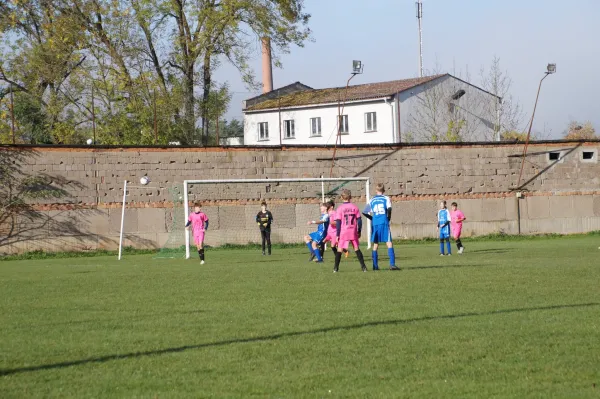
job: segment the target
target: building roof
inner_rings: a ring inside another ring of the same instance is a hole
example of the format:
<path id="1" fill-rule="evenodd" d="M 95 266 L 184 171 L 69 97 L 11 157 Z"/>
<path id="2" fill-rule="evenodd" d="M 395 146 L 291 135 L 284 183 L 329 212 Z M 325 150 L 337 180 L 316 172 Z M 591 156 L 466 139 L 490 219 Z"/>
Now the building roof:
<path id="1" fill-rule="evenodd" d="M 298 92 L 303 91 L 309 90 L 313 90 L 312 88 L 299 82 L 293 83 L 260 95 L 246 100 L 244 101 L 243 106 L 244 109 L 253 107 L 254 106 L 265 101 L 274 99 Z"/>
<path id="2" fill-rule="evenodd" d="M 348 86 L 347 93 L 345 87 L 305 90 L 262 101 L 245 107 L 245 111 L 255 111 L 280 108 L 284 108 L 331 103 L 335 103 L 341 100 L 348 101 L 356 101 L 387 97 L 431 81 L 446 75 L 443 74 L 424 77 L 375 83 Z"/>

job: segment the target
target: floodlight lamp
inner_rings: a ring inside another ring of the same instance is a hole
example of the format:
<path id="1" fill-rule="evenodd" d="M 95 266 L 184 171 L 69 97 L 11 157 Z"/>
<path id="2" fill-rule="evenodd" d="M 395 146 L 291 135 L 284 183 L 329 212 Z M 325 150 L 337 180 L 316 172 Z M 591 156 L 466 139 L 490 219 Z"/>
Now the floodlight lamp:
<path id="1" fill-rule="evenodd" d="M 556 64 L 550 63 L 547 67 L 547 73 L 550 74 L 556 73 Z"/>
<path id="2" fill-rule="evenodd" d="M 361 74 L 363 70 L 363 66 L 362 62 L 358 60 L 354 60 L 352 66 L 353 66 L 352 68 L 353 74 Z"/>

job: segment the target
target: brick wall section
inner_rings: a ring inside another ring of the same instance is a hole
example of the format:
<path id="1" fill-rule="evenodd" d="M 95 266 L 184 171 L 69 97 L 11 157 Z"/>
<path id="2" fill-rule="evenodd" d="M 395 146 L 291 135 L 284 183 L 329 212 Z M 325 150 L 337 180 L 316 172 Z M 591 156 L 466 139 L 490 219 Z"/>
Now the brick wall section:
<path id="1" fill-rule="evenodd" d="M 152 180 L 149 189 L 131 188 L 128 194 L 128 210 L 126 214 L 127 243 L 138 247 L 162 245 L 168 238 L 171 227 L 173 199 L 169 189 L 187 179 L 216 179 L 287 178 L 329 176 L 333 152 L 332 148 L 233 148 L 229 149 L 167 148 L 33 148 L 5 147 L 2 151 L 17 151 L 22 157 L 19 165 L 21 172 L 47 176 L 69 194 L 58 200 L 38 201 L 32 205 L 44 221 L 45 236 L 42 241 L 24 227 L 20 239 L 0 247 L 0 252 L 29 250 L 38 247 L 84 249 L 102 247 L 113 248 L 118 240 L 123 181 L 127 179 L 132 185 L 139 186 L 139 178 L 147 174 Z M 370 176 L 372 183 L 383 182 L 395 202 L 394 235 L 401 237 L 421 237 L 433 234 L 432 225 L 438 199 L 458 200 L 469 221 L 464 230 L 468 235 L 502 231 L 517 232 L 515 190 L 520 170 L 523 146 L 514 144 L 470 144 L 465 145 L 339 148 L 333 173 L 333 177 Z M 526 182 L 526 198 L 520 201 L 523 233 L 548 232 L 576 232 L 600 229 L 600 166 L 596 161 L 600 143 L 547 142 L 530 144 L 521 182 Z M 320 183 L 275 184 L 255 184 L 226 186 L 208 185 L 191 189 L 190 200 L 199 199 L 206 203 L 213 231 L 206 239 L 216 245 L 233 239 L 241 243 L 257 240 L 253 219 L 260 198 L 268 199 L 280 221 L 273 234 L 277 241 L 296 241 L 309 229 L 303 224 L 319 211 L 313 204 L 317 203 Z M 364 195 L 363 184 L 351 182 L 348 186 L 359 196 Z M 582 160 L 582 151 L 596 153 L 592 162 Z M 557 162 L 548 160 L 549 152 L 561 152 L 561 159 Z"/>
<path id="2" fill-rule="evenodd" d="M 218 179 L 287 178 L 329 176 L 333 151 L 328 148 L 242 149 L 141 149 L 33 148 L 22 166 L 29 171 L 65 179 L 71 182 L 68 191 L 72 196 L 61 201 L 82 204 L 109 204 L 121 201 L 123 180 L 137 184 L 139 177 L 147 174 L 152 180 L 152 190 L 132 189 L 128 199 L 143 206 L 148 203 L 171 201 L 167 188 L 186 179 Z M 461 145 L 457 146 L 440 146 L 343 148 L 338 150 L 333 177 L 362 176 L 371 177 L 373 182 L 384 182 L 391 196 L 405 196 L 504 193 L 516 187 L 521 165 L 522 145 Z M 523 183 L 542 173 L 526 186 L 529 191 L 555 192 L 600 190 L 600 177 L 598 163 L 581 161 L 581 151 L 598 151 L 600 143 L 561 143 L 531 144 L 522 179 Z M 287 193 L 284 188 L 267 193 L 264 186 L 248 185 L 224 194 L 218 186 L 203 186 L 204 195 L 208 198 L 231 194 L 229 199 L 290 198 L 312 197 L 315 185 L 307 185 Z M 548 160 L 549 151 L 561 151 L 566 154 L 564 160 L 553 165 Z"/>

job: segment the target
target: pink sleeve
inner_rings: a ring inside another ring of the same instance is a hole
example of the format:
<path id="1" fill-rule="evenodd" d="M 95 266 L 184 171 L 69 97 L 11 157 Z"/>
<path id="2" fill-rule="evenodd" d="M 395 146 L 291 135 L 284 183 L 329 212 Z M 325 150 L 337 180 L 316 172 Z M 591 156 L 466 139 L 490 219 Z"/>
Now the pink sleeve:
<path id="1" fill-rule="evenodd" d="M 464 219 L 465 217 L 464 213 L 461 212 L 463 211 L 459 211 L 459 218 Z"/>

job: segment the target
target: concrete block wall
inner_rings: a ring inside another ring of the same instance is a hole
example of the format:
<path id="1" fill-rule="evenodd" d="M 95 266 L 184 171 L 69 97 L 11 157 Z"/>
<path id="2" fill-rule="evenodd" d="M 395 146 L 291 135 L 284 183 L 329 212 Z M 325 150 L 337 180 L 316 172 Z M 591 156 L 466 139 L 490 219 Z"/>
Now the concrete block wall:
<path id="1" fill-rule="evenodd" d="M 119 234 L 123 180 L 129 180 L 128 207 L 125 216 L 125 244 L 137 247 L 160 247 L 168 241 L 175 220 L 182 221 L 181 210 L 173 207 L 172 186 L 179 187 L 184 179 L 216 179 L 289 178 L 329 176 L 333 152 L 331 148 L 260 148 L 228 149 L 174 148 L 61 148 L 3 147 L 0 151 L 0 161 L 11 165 L 14 175 L 46 176 L 63 193 L 60 197 L 34 200 L 28 211 L 2 221 L 0 228 L 0 252 L 19 252 L 36 249 L 57 250 L 82 250 L 117 247 Z M 514 144 L 469 144 L 453 146 L 422 146 L 341 148 L 337 150 L 333 177 L 364 176 L 371 178 L 371 195 L 377 182 L 383 182 L 394 202 L 393 232 L 396 237 L 415 238 L 435 235 L 435 219 L 439 198 L 457 202 L 468 218 L 463 233 L 470 235 L 504 232 L 511 234 L 518 233 L 517 203 L 520 209 L 521 233 L 574 233 L 600 229 L 600 167 L 597 162 L 598 142 L 549 142 L 531 144 L 524 165 L 521 183 L 525 198 L 517 200 L 514 190 L 518 188 L 523 146 Z M 198 185 L 190 188 L 190 200 L 201 200 L 210 219 L 209 245 L 255 241 L 259 239 L 254 219 L 261 199 L 267 199 L 276 221 L 272 238 L 278 242 L 297 242 L 311 229 L 305 222 L 317 218 L 320 183 L 271 184 Z M 350 183 L 342 187 L 327 183 L 326 189 L 350 188 L 364 202 L 364 184 Z M 135 187 L 142 175 L 148 175 L 152 181 L 148 189 Z M 596 153 L 592 160 L 583 159 L 583 151 Z M 550 153 L 559 154 L 559 160 L 550 160 Z"/>

